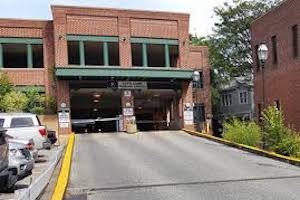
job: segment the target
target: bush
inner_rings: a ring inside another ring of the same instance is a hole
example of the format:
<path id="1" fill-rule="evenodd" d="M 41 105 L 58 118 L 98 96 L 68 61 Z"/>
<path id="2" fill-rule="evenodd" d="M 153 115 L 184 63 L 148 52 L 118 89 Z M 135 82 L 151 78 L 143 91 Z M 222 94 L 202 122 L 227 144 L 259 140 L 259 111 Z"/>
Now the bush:
<path id="1" fill-rule="evenodd" d="M 11 82 L 10 82 L 8 77 L 5 73 L 1 72 L 0 73 L 0 98 L 3 98 L 5 95 L 13 90 L 13 86 Z"/>
<path id="2" fill-rule="evenodd" d="M 263 118 L 264 134 L 266 147 L 271 150 L 275 151 L 277 153 L 282 154 L 288 156 L 300 157 L 300 137 L 298 133 L 294 130 L 286 126 L 283 112 L 280 110 L 275 106 L 269 106 L 262 114 Z"/>
<path id="3" fill-rule="evenodd" d="M 12 91 L 4 96 L 1 102 L 1 106 L 3 111 L 6 112 L 23 112 L 27 107 L 28 103 L 28 99 L 24 93 L 20 92 Z"/>
<path id="4" fill-rule="evenodd" d="M 228 140 L 234 142 L 251 146 L 259 146 L 261 143 L 262 138 L 261 134 L 261 130 L 259 126 L 255 123 L 253 122 L 245 122 L 237 119 L 233 119 L 233 120 L 224 124 L 224 130 L 223 137 Z"/>

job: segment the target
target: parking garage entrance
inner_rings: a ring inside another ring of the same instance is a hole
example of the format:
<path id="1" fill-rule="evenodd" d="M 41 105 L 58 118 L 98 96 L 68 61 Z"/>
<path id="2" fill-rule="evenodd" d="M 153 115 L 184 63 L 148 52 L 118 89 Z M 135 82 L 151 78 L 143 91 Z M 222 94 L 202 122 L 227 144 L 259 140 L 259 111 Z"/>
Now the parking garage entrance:
<path id="1" fill-rule="evenodd" d="M 73 131 L 78 133 L 91 132 L 116 132 L 125 130 L 126 122 L 129 119 L 134 121 L 139 131 L 162 130 L 175 130 L 180 128 L 181 121 L 179 119 L 179 104 L 182 91 L 182 82 L 171 80 L 129 80 L 98 80 L 92 81 L 79 81 L 70 82 L 71 118 Z"/>

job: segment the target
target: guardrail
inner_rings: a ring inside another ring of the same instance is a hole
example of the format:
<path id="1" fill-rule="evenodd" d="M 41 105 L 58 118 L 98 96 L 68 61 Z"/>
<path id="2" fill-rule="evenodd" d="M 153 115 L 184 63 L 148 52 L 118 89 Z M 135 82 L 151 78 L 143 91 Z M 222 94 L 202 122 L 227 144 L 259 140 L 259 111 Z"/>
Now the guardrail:
<path id="1" fill-rule="evenodd" d="M 61 146 L 57 152 L 49 158 L 49 159 L 51 163 L 44 173 L 39 176 L 29 187 L 24 189 L 16 190 L 14 195 L 14 199 L 19 200 L 33 200 L 37 199 L 46 187 L 49 182 L 52 175 L 59 161 L 63 151 L 64 147 L 65 146 Z"/>

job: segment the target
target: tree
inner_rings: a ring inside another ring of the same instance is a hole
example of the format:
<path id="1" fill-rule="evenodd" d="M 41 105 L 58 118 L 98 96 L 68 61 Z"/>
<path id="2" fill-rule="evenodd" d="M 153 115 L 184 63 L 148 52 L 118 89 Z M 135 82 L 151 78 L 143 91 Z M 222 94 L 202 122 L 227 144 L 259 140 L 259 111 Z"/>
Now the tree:
<path id="1" fill-rule="evenodd" d="M 222 6 L 215 8 L 215 15 L 219 18 L 219 22 L 215 23 L 214 33 L 209 37 L 210 55 L 210 61 L 215 73 L 222 78 L 228 78 L 242 75 L 252 73 L 252 67 L 251 38 L 250 27 L 254 20 L 256 19 L 280 2 L 280 0 L 234 0 L 232 4 L 226 3 Z"/>
<path id="2" fill-rule="evenodd" d="M 28 99 L 24 93 L 16 91 L 11 91 L 11 92 L 6 94 L 3 98 L 1 102 L 1 106 L 3 111 L 6 112 L 23 112 L 26 108 L 28 104 Z"/>

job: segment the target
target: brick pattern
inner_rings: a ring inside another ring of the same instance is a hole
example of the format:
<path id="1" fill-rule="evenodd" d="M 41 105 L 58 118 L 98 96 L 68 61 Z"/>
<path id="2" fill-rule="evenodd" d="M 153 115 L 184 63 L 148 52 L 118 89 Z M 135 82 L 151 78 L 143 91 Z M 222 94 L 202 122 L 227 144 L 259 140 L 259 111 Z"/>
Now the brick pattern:
<path id="1" fill-rule="evenodd" d="M 5 68 L 1 70 L 1 71 L 5 72 L 8 76 L 11 82 L 15 85 L 25 86 L 32 85 L 37 85 L 41 86 L 45 85 L 45 70 L 43 69 L 19 69 L 5 69 Z"/>
<path id="2" fill-rule="evenodd" d="M 160 38 L 177 39 L 178 37 L 178 28 L 177 21 L 161 20 L 141 19 L 131 19 L 130 22 L 131 32 L 131 36 L 136 37 Z"/>
<path id="3" fill-rule="evenodd" d="M 57 81 L 57 94 L 56 92 L 57 98 L 57 106 L 59 110 L 61 103 L 66 103 L 68 109 L 69 107 L 70 109 L 70 94 L 69 83 L 68 81 L 64 81 L 61 80 Z M 61 128 L 59 125 L 58 128 L 59 134 L 70 134 L 72 130 L 71 129 L 71 125 L 70 123 L 68 128 Z M 71 112 L 70 115 L 71 117 Z"/>
<path id="4" fill-rule="evenodd" d="M 300 22 L 300 2 L 297 0 L 287 0 L 281 5 L 254 22 L 251 28 L 253 56 L 254 64 L 254 81 L 255 109 L 256 115 L 258 118 L 258 109 L 257 105 L 262 102 L 262 75 L 261 70 L 257 72 L 256 58 L 255 53 L 255 46 L 263 42 L 265 42 L 269 48 L 269 58 L 265 65 L 265 86 L 266 101 L 267 105 L 273 104 L 275 100 L 279 100 L 283 111 L 285 114 L 287 123 L 295 127 L 300 132 L 300 101 L 299 103 L 300 95 L 300 57 L 296 58 L 293 58 L 292 43 L 292 36 L 291 27 L 296 24 L 300 27 L 299 20 Z M 272 50 L 271 37 L 275 35 L 277 38 L 278 64 L 272 64 Z M 298 35 L 300 42 L 300 32 Z"/>
<path id="5" fill-rule="evenodd" d="M 3 37 L 19 37 L 36 38 L 42 38 L 43 33 L 42 35 L 43 30 L 38 28 L 20 28 L 14 27 L 16 28 L 6 27 L 0 27 L 0 36 Z"/>
<path id="6" fill-rule="evenodd" d="M 68 14 L 67 19 L 67 32 L 70 34 L 94 35 L 111 36 L 117 36 L 118 34 L 118 19 L 117 17 L 87 16 L 69 16 Z"/>

